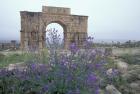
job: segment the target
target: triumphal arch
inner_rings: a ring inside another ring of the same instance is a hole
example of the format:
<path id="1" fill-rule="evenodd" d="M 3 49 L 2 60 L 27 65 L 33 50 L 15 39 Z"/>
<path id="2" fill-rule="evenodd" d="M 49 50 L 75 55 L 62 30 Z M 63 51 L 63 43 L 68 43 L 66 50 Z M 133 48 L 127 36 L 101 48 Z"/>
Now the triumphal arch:
<path id="1" fill-rule="evenodd" d="M 70 8 L 54 7 L 47 6 L 43 6 L 42 8 L 42 12 L 34 12 L 22 11 L 20 12 L 21 18 L 21 29 L 20 33 L 21 37 L 21 43 L 20 41 L 21 47 L 22 50 L 26 49 L 30 47 L 33 48 L 33 47 L 37 47 L 40 49 L 44 48 L 46 45 L 46 26 L 51 23 L 55 23 L 54 22 L 59 24 L 63 27 L 64 31 L 64 47 L 67 49 L 72 42 L 76 43 L 78 47 L 82 47 L 83 43 L 85 40 L 87 36 L 87 30 L 88 16 L 76 15 L 72 15 L 71 12 Z"/>

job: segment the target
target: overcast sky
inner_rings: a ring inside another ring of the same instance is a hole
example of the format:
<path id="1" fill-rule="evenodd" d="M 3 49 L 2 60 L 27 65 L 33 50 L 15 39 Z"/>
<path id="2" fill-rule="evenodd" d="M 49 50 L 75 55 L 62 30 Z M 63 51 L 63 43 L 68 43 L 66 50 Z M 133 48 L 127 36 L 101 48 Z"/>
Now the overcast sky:
<path id="1" fill-rule="evenodd" d="M 52 6 L 63 7 L 67 7 L 71 8 L 72 15 L 73 14 L 81 15 L 85 15 L 89 16 L 88 29 L 88 34 L 94 36 L 96 40 L 97 39 L 110 39 L 114 40 L 118 39 L 122 39 L 127 40 L 125 39 L 136 40 L 140 40 L 140 0 L 0 0 L 0 40 L 20 39 L 20 16 L 19 11 L 27 10 L 28 11 L 41 11 L 42 9 L 42 5 Z"/>

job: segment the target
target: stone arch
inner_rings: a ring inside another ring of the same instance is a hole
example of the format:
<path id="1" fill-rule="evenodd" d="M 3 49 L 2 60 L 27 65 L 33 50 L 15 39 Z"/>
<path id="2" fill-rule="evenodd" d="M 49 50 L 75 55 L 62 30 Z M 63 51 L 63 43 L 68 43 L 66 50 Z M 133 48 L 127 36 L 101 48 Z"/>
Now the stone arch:
<path id="1" fill-rule="evenodd" d="M 45 26 L 47 27 L 49 24 L 53 23 L 56 23 L 62 26 L 65 34 L 66 32 L 67 34 L 67 27 L 65 23 L 61 21 L 52 21 L 48 22 Z"/>
<path id="2" fill-rule="evenodd" d="M 68 8 L 57 7 L 53 7 L 43 6 L 42 8 L 42 12 L 34 12 L 22 11 L 20 12 L 21 18 L 21 49 L 26 49 L 29 47 L 34 47 L 33 44 L 37 46 L 38 46 L 39 49 L 41 49 L 45 47 L 45 36 L 46 30 L 45 30 L 47 25 L 51 23 L 57 23 L 61 25 L 63 27 L 64 31 L 64 46 L 67 50 L 71 42 L 71 41 L 76 42 L 79 47 L 82 47 L 83 42 L 87 36 L 87 23 L 88 17 L 86 16 L 75 15 L 71 15 L 70 9 Z"/>
<path id="3" fill-rule="evenodd" d="M 49 24 L 56 23 L 59 24 L 63 28 L 64 47 L 66 48 L 65 46 L 67 45 L 65 45 L 66 42 L 65 42 L 67 38 L 67 26 L 65 25 L 64 22 L 56 20 L 56 21 L 51 21 L 47 23 L 47 24 L 45 25 L 47 27 Z M 46 34 L 44 34 L 44 38 Z M 45 42 L 45 41 L 44 41 Z M 45 44 L 45 43 L 44 44 Z"/>

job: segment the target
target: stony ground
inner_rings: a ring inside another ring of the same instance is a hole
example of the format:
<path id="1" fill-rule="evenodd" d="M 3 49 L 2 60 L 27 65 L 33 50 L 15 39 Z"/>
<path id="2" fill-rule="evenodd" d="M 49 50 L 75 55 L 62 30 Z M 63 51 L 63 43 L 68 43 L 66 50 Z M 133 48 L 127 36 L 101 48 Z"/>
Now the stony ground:
<path id="1" fill-rule="evenodd" d="M 125 63 L 122 59 L 118 58 L 113 60 L 115 61 L 115 64 L 116 66 L 119 71 L 120 71 L 121 75 L 121 79 L 123 80 L 122 83 L 118 84 L 118 86 L 116 87 L 113 85 L 108 86 L 107 88 L 111 93 L 109 94 L 140 94 L 140 64 L 139 64 L 140 62 L 134 64 L 130 64 L 126 62 Z"/>
<path id="2" fill-rule="evenodd" d="M 106 86 L 106 90 L 109 92 L 111 93 L 109 94 L 140 94 L 140 65 L 139 63 L 131 64 L 127 63 L 129 62 L 124 62 L 123 59 L 119 58 L 117 58 L 113 56 L 114 57 L 110 57 L 114 60 L 114 63 L 116 67 L 119 71 L 121 74 L 121 78 L 125 81 L 122 83 L 118 83 L 118 85 L 110 85 Z M 18 62 L 20 63 L 13 64 L 9 64 L 6 68 L 9 70 L 11 70 L 15 68 L 24 69 L 26 68 L 26 66 L 24 62 Z M 113 70 L 109 69 L 108 68 L 108 72 L 110 72 Z M 7 55 L 8 52 L 7 52 L 3 55 Z M 105 94 L 104 93 L 102 93 L 102 92 L 102 90 L 100 94 Z"/>
<path id="3" fill-rule="evenodd" d="M 121 72 L 121 76 L 123 80 L 124 78 L 126 82 L 127 80 L 126 84 L 125 81 L 123 85 L 123 83 L 119 84 L 119 86 L 115 87 L 115 85 L 110 85 L 106 86 L 106 90 L 110 92 L 110 94 L 140 94 L 140 65 L 130 65 L 125 62 L 119 60 L 115 60 L 115 62 L 117 69 Z M 27 67 L 25 66 L 24 62 L 20 62 L 20 63 L 13 64 L 9 64 L 9 66 L 5 68 L 8 68 L 6 69 L 11 70 L 15 68 L 24 69 Z M 107 70 L 110 72 L 111 72 L 111 69 Z"/>

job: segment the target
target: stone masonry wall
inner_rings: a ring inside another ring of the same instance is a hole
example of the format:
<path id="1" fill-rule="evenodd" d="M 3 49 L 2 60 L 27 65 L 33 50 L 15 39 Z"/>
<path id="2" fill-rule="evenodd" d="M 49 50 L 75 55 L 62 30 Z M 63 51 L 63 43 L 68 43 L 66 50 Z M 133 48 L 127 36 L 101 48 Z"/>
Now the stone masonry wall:
<path id="1" fill-rule="evenodd" d="M 71 9 L 67 8 L 51 7 L 43 6 L 42 11 L 44 12 L 34 12 L 22 11 L 20 12 L 21 18 L 21 49 L 30 49 L 34 48 L 34 49 L 38 48 L 41 49 L 45 47 L 46 35 L 46 30 L 45 30 L 47 25 L 54 22 L 60 24 L 64 29 L 64 40 L 65 48 L 67 49 L 71 43 L 71 42 L 75 42 L 80 47 L 82 46 L 83 42 L 87 36 L 87 29 L 88 17 L 86 16 L 72 15 L 70 14 L 70 10 Z"/>

